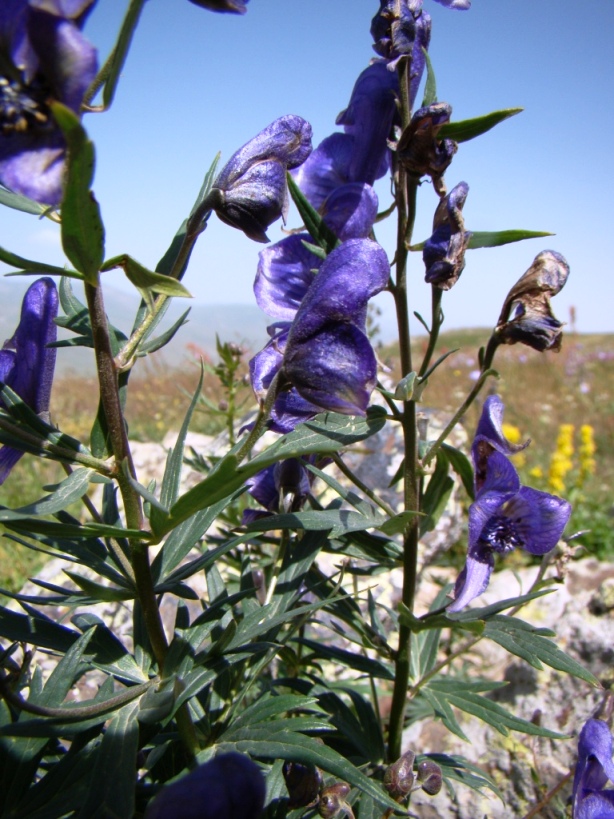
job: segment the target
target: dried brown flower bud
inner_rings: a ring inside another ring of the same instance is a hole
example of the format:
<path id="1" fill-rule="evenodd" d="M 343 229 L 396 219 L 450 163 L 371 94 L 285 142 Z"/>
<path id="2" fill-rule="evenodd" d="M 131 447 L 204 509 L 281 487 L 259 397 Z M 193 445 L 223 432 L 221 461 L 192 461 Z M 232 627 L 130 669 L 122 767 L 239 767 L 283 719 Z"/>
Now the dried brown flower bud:
<path id="1" fill-rule="evenodd" d="M 325 788 L 321 791 L 318 807 L 318 812 L 322 819 L 334 819 L 345 806 L 345 799 L 350 791 L 350 786 L 345 783 L 340 782 Z"/>
<path id="2" fill-rule="evenodd" d="M 411 791 L 414 783 L 413 767 L 415 758 L 415 753 L 409 749 L 394 763 L 387 768 L 384 775 L 384 786 L 392 798 L 396 800 L 401 800 L 407 797 Z"/>
<path id="3" fill-rule="evenodd" d="M 320 772 L 315 766 L 307 765 L 297 762 L 288 761 L 284 763 L 282 771 L 289 796 L 288 808 L 292 809 L 300 807 L 312 807 L 317 803 L 322 782 L 322 777 Z"/>
<path id="4" fill-rule="evenodd" d="M 422 788 L 428 795 L 435 795 L 441 790 L 442 784 L 442 773 L 440 768 L 436 763 L 429 759 L 424 759 L 417 766 L 417 780 L 422 783 Z"/>

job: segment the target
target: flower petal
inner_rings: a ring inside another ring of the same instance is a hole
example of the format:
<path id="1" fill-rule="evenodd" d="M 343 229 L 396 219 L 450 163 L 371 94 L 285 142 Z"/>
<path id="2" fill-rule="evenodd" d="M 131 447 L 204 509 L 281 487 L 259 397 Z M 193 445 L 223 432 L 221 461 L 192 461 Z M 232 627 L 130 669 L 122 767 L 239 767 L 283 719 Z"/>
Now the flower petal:
<path id="1" fill-rule="evenodd" d="M 514 521 L 515 527 L 524 540 L 524 549 L 534 555 L 541 555 L 545 554 L 555 547 L 562 535 L 566 525 L 571 515 L 571 505 L 566 501 L 556 496 L 522 485 L 517 495 L 506 504 L 504 512 L 505 516 Z"/>
<path id="2" fill-rule="evenodd" d="M 462 610 L 474 599 L 483 593 L 487 588 L 494 565 L 494 558 L 491 548 L 479 546 L 469 552 L 465 565 L 456 582 L 454 593 L 455 599 L 446 609 L 450 612 L 457 612 Z"/>
<path id="3" fill-rule="evenodd" d="M 342 242 L 352 238 L 364 238 L 369 236 L 376 220 L 378 208 L 378 197 L 370 185 L 363 183 L 350 183 L 336 188 L 326 200 L 322 209 L 322 213 L 324 220 Z"/>
<path id="4" fill-rule="evenodd" d="M 335 133 L 323 140 L 307 159 L 293 174 L 295 181 L 314 208 L 319 211 L 327 198 L 336 188 L 349 182 L 349 168 L 354 142 L 353 138 L 347 134 Z"/>
<path id="5" fill-rule="evenodd" d="M 476 499 L 469 509 L 469 550 L 477 544 L 486 525 L 493 516 L 499 514 L 504 504 L 514 498 L 520 489 L 520 482 L 517 472 L 507 457 L 496 451 L 492 451 L 487 461 L 486 470 L 483 481 L 476 495 Z"/>
<path id="6" fill-rule="evenodd" d="M 314 278 L 314 270 L 319 268 L 322 261 L 304 246 L 304 241 L 311 242 L 310 234 L 296 234 L 288 237 L 260 251 L 256 278 L 254 284 L 254 291 L 258 305 L 266 313 L 273 318 L 290 322 L 294 317 L 301 302 Z"/>

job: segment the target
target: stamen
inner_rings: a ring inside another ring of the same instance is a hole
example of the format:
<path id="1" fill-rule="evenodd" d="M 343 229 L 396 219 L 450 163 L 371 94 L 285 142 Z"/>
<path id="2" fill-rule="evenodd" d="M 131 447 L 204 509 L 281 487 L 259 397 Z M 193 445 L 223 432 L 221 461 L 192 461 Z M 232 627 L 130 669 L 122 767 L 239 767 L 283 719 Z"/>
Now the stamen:
<path id="1" fill-rule="evenodd" d="M 41 82 L 36 79 L 28 85 L 0 76 L 0 127 L 2 134 L 24 133 L 30 129 L 40 131 L 50 127 L 51 123 L 47 101 L 49 95 L 47 90 Z"/>
<path id="2" fill-rule="evenodd" d="M 524 539 L 520 534 L 516 525 L 516 521 L 502 515 L 496 515 L 489 520 L 481 533 L 480 540 L 486 543 L 494 550 L 500 553 L 507 553 L 518 547 L 523 547 L 525 543 Z"/>

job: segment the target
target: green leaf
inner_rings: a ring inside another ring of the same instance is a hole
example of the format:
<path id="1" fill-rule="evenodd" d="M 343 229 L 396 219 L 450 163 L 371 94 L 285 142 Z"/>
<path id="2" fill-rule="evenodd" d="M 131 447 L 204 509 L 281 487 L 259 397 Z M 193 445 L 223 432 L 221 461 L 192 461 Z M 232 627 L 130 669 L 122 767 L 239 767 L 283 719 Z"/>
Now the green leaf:
<path id="1" fill-rule="evenodd" d="M 487 620 L 493 616 L 507 609 L 514 607 L 519 607 L 532 600 L 536 599 L 545 595 L 553 593 L 554 589 L 544 589 L 527 594 L 502 600 L 484 607 L 473 608 L 451 615 L 460 622 L 468 622 L 474 620 Z"/>
<path id="2" fill-rule="evenodd" d="M 80 468 L 73 472 L 57 486 L 53 487 L 54 491 L 35 502 L 26 506 L 13 510 L 0 507 L 0 521 L 20 520 L 33 516 L 53 514 L 65 508 L 71 503 L 81 498 L 87 491 L 91 477 L 95 474 L 94 470 Z"/>
<path id="3" fill-rule="evenodd" d="M 463 452 L 449 444 L 444 443 L 441 447 L 453 469 L 460 478 L 470 500 L 474 500 L 473 471 L 471 464 L 467 456 Z"/>
<path id="4" fill-rule="evenodd" d="M 215 156 L 204 178 L 202 186 L 190 212 L 190 217 L 194 214 L 202 204 L 207 197 L 211 189 L 213 182 L 216 177 L 216 171 L 221 155 L 219 151 Z"/>
<path id="5" fill-rule="evenodd" d="M 482 634 L 484 629 L 484 622 L 478 619 L 464 620 L 455 614 L 428 614 L 419 618 L 414 615 L 405 604 L 401 602 L 398 607 L 399 621 L 411 629 L 412 633 L 419 633 L 426 630 L 435 629 L 448 628 L 466 631 L 478 635 Z"/>
<path id="6" fill-rule="evenodd" d="M 429 106 L 437 101 L 436 79 L 435 74 L 430 56 L 428 52 L 425 48 L 421 48 L 425 58 L 426 68 L 426 79 L 423 99 L 421 107 Z"/>
<path id="7" fill-rule="evenodd" d="M 321 531 L 331 530 L 331 538 L 336 538 L 351 532 L 372 528 L 380 528 L 387 520 L 384 516 L 376 515 L 369 517 L 351 510 L 337 510 L 310 511 L 272 515 L 255 521 L 247 526 L 247 532 L 261 532 L 278 529 Z"/>
<path id="8" fill-rule="evenodd" d="M 0 185 L 0 204 L 4 205 L 10 208 L 35 215 L 40 216 L 46 212 L 49 208 L 23 195 L 15 193 Z"/>
<path id="9" fill-rule="evenodd" d="M 82 524 L 65 523 L 43 520 L 36 518 L 21 518 L 17 520 L 8 519 L 3 522 L 6 527 L 12 530 L 25 533 L 40 533 L 51 537 L 62 538 L 87 539 L 94 537 L 106 537 L 123 538 L 149 542 L 155 540 L 154 536 L 149 531 L 126 529 L 119 526 L 115 526 L 93 522 Z"/>
<path id="10" fill-rule="evenodd" d="M 136 352 L 137 356 L 141 356 L 152 353 L 162 348 L 172 340 L 180 328 L 187 323 L 187 316 L 189 315 L 191 308 L 188 308 L 177 320 L 172 326 L 155 338 L 148 341 L 141 342 L 138 347 Z"/>
<path id="11" fill-rule="evenodd" d="M 78 814 L 78 819 L 108 819 L 133 816 L 135 807 L 135 789 L 139 732 L 137 718 L 139 703 L 132 702 L 120 709 L 113 717 L 107 726 L 93 766 L 88 795 Z"/>
<path id="12" fill-rule="evenodd" d="M 286 175 L 289 191 L 303 221 L 306 229 L 316 244 L 323 248 L 328 255 L 339 243 L 338 239 L 331 229 L 325 224 L 320 214 L 313 208 L 294 180 L 291 174 L 287 173 Z"/>
<path id="13" fill-rule="evenodd" d="M 163 274 L 149 270 L 127 254 L 123 254 L 106 261 L 102 267 L 103 272 L 116 268 L 122 268 L 130 282 L 141 291 L 145 290 L 171 297 L 177 297 L 192 298 L 191 294 L 180 281 Z"/>
<path id="14" fill-rule="evenodd" d="M 520 229 L 510 229 L 512 230 L 492 231 L 473 231 L 467 248 L 472 249 L 495 247 L 528 239 L 539 238 L 555 235 L 549 232 Z M 422 242 L 410 246 L 409 251 L 422 251 L 426 242 Z"/>
<path id="15" fill-rule="evenodd" d="M 65 138 L 68 150 L 65 187 L 62 205 L 62 222 L 61 233 L 64 252 L 77 270 L 81 272 L 89 283 L 96 287 L 98 280 L 98 274 L 104 258 L 104 230 L 99 206 L 90 189 L 93 178 L 95 158 L 93 145 L 74 112 L 60 103 L 55 102 L 50 104 L 53 115 Z"/>
<path id="16" fill-rule="evenodd" d="M 160 498 L 161 507 L 168 508 L 178 500 L 185 442 L 190 423 L 202 389 L 204 374 L 204 368 L 201 364 L 199 381 L 183 421 L 174 448 L 169 452 L 161 485 Z M 160 508 L 152 507 L 150 517 L 150 522 L 154 532 L 163 527 L 167 515 L 162 512 Z"/>
<path id="17" fill-rule="evenodd" d="M 394 676 L 391 669 L 378 660 L 372 659 L 356 652 L 329 646 L 324 643 L 304 638 L 298 641 L 302 645 L 311 650 L 316 657 L 332 661 L 345 668 L 351 668 L 357 671 L 380 679 L 393 680 Z"/>
<path id="18" fill-rule="evenodd" d="M 461 756 L 442 754 L 429 754 L 427 755 L 418 755 L 416 759 L 417 765 L 425 759 L 429 759 L 438 764 L 441 769 L 444 780 L 449 786 L 449 780 L 456 781 L 475 790 L 489 789 L 503 801 L 503 797 L 493 780 L 489 777 L 478 767 Z"/>
<path id="19" fill-rule="evenodd" d="M 596 687 L 601 687 L 600 681 L 585 668 L 564 652 L 560 650 L 552 640 L 548 639 L 543 630 L 535 627 L 515 617 L 496 615 L 487 621 L 484 632 L 484 636 L 494 641 L 511 653 L 524 659 L 536 669 L 541 670 L 542 662 L 551 667 L 585 681 Z M 548 630 L 548 635 L 552 636 L 553 632 Z"/>
<path id="20" fill-rule="evenodd" d="M 478 117 L 456 122 L 451 122 L 443 125 L 440 129 L 438 134 L 438 138 L 443 139 L 448 138 L 460 142 L 468 141 L 490 130 L 498 124 L 515 115 L 523 111 L 523 108 L 518 107 L 495 111 Z"/>
<path id="21" fill-rule="evenodd" d="M 72 579 L 75 584 L 89 595 L 92 599 L 102 602 L 119 602 L 134 599 L 136 595 L 134 591 L 106 586 L 69 570 L 64 570 L 65 574 Z"/>
<path id="22" fill-rule="evenodd" d="M 449 465 L 446 453 L 441 450 L 437 452 L 435 470 L 430 476 L 428 483 L 421 499 L 420 507 L 426 516 L 420 523 L 420 532 L 421 536 L 433 530 L 445 509 L 454 487 L 454 480 L 448 475 Z"/>
<path id="23" fill-rule="evenodd" d="M 528 230 L 520 229 L 513 229 L 511 230 L 489 232 L 473 232 L 468 245 L 468 249 L 475 249 L 489 247 L 494 247 L 534 238 L 540 238 L 555 235 L 549 232 Z"/>
<path id="24" fill-rule="evenodd" d="M 83 277 L 75 271 L 71 271 L 60 267 L 27 259 L 12 253 L 0 247 L 0 261 L 8 265 L 18 268 L 21 274 L 38 275 L 45 273 L 82 279 Z"/>
<path id="25" fill-rule="evenodd" d="M 466 682 L 458 680 L 435 679 L 428 682 L 422 691 L 428 690 L 436 694 L 439 700 L 444 699 L 448 705 L 453 706 L 480 719 L 493 727 L 500 733 L 505 736 L 509 735 L 509 730 L 513 730 L 536 736 L 542 736 L 554 739 L 563 739 L 566 735 L 545 728 L 512 715 L 499 704 L 480 695 L 480 691 L 493 691 L 508 684 L 494 683 Z"/>
<path id="26" fill-rule="evenodd" d="M 107 109 L 111 106 L 120 75 L 144 4 L 140 2 L 131 2 L 128 6 L 120 31 L 107 65 L 108 69 L 102 95 L 104 108 Z"/>
<path id="27" fill-rule="evenodd" d="M 365 418 L 357 418 L 329 412 L 321 414 L 311 421 L 301 424 L 293 431 L 283 436 L 271 446 L 247 463 L 239 467 L 235 456 L 232 451 L 221 460 L 205 479 L 187 492 L 171 507 L 168 521 L 159 534 L 163 535 L 201 509 L 213 505 L 244 485 L 245 480 L 263 469 L 281 460 L 313 453 L 331 453 L 376 434 L 385 425 L 385 412 L 374 407 Z"/>

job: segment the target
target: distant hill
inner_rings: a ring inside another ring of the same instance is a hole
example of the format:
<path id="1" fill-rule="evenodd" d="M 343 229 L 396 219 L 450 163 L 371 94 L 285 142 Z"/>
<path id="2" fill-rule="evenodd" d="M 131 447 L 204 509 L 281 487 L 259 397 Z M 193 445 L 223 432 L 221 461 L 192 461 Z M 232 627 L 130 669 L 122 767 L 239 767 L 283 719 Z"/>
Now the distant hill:
<path id="1" fill-rule="evenodd" d="M 169 327 L 190 307 L 187 322 L 165 348 L 155 355 L 162 358 L 169 365 L 177 365 L 188 355 L 193 358 L 195 348 L 215 357 L 216 334 L 224 341 L 233 341 L 255 351 L 261 348 L 268 339 L 265 327 L 272 321 L 255 305 L 235 304 L 207 305 L 189 300 L 180 299 L 171 304 L 160 326 L 160 332 Z M 19 319 L 22 296 L 33 279 L 29 277 L 0 277 L 0 345 L 12 335 Z M 114 288 L 105 288 L 105 301 L 107 312 L 112 323 L 127 334 L 131 331 L 139 299 Z M 94 373 L 92 350 L 81 348 L 64 349 L 59 348 L 57 368 L 60 373 L 72 370 L 81 373 Z M 79 284 L 75 283 L 75 295 L 82 301 L 83 297 Z M 70 338 L 72 334 L 61 330 L 60 338 Z"/>

